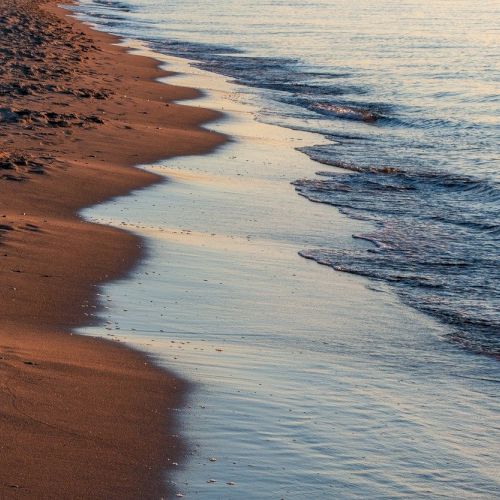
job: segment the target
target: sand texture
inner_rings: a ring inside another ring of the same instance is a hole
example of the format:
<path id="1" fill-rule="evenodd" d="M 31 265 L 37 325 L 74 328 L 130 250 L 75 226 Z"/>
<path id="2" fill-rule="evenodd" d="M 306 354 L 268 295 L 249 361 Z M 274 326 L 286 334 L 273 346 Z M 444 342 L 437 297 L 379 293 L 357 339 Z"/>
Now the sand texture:
<path id="1" fill-rule="evenodd" d="M 147 358 L 118 344 L 70 334 L 72 328 L 91 323 L 97 310 L 96 285 L 124 275 L 141 257 L 141 240 L 118 229 L 83 222 L 76 214 L 79 209 L 158 181 L 157 177 L 132 166 L 176 155 L 207 152 L 224 141 L 224 137 L 199 128 L 201 124 L 218 117 L 213 111 L 172 104 L 173 100 L 197 97 L 195 90 L 156 83 L 154 79 L 165 75 L 152 59 L 126 54 L 113 37 L 93 31 L 69 17 L 51 1 L 0 0 L 0 282 L 0 498 L 159 498 L 173 493 L 164 490 L 163 472 L 182 458 L 182 444 L 177 437 L 173 409 L 182 404 L 186 384 L 153 366 Z"/>

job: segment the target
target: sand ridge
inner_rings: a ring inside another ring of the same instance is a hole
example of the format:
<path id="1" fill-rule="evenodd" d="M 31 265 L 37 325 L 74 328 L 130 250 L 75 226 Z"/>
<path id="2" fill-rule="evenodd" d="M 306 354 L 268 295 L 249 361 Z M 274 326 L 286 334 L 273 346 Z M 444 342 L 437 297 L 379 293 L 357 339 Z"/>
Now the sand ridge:
<path id="1" fill-rule="evenodd" d="M 175 408 L 182 404 L 187 384 L 154 367 L 147 358 L 118 344 L 69 334 L 72 328 L 95 322 L 97 284 L 124 275 L 142 255 L 142 242 L 130 233 L 81 221 L 76 212 L 81 208 L 159 181 L 158 176 L 132 167 L 174 155 L 204 153 L 224 142 L 226 137 L 201 129 L 202 124 L 218 117 L 217 112 L 179 105 L 171 101 L 197 97 L 197 90 L 159 84 L 153 80 L 165 74 L 154 60 L 129 54 L 115 44 L 116 38 L 93 31 L 70 17 L 51 0 L 0 0 L 0 277 L 0 498 L 157 498 L 174 493 L 165 489 L 162 474 L 182 458 L 183 444 L 176 435 Z"/>

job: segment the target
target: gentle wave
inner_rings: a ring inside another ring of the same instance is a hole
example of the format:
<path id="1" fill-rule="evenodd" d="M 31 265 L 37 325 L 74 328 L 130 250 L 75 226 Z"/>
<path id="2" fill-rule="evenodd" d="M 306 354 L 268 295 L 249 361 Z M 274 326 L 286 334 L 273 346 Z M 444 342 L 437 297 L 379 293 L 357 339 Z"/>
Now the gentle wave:
<path id="1" fill-rule="evenodd" d="M 322 112 L 326 112 L 338 118 L 348 119 L 353 120 L 360 120 L 366 122 L 374 122 L 378 120 L 380 116 L 373 112 L 368 110 L 360 109 L 355 108 L 347 106 L 332 104 L 320 103 L 316 103 L 311 106 L 312 109 Z"/>
<path id="2" fill-rule="evenodd" d="M 314 179 L 300 179 L 293 183 L 298 193 L 312 201 L 334 205 L 348 216 L 374 223 L 377 229 L 368 233 L 354 234 L 352 238 L 372 243 L 374 248 L 345 250 L 327 249 L 312 249 L 301 252 L 302 256 L 330 266 L 339 271 L 348 272 L 387 282 L 393 285 L 406 303 L 436 317 L 454 329 L 448 338 L 478 353 L 500 356 L 500 282 L 499 249 L 500 214 L 498 208 L 499 188 L 493 183 L 471 177 L 435 172 L 382 172 L 371 169 L 355 169 L 356 173 L 319 172 L 320 176 Z M 480 207 L 469 200 L 481 199 Z"/>

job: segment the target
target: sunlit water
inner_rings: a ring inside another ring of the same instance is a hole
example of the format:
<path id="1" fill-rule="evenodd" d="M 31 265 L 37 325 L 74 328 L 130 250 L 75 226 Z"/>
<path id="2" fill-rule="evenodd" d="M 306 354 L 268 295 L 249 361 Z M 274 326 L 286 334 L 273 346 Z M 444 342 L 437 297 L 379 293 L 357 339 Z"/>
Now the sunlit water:
<path id="1" fill-rule="evenodd" d="M 310 2 L 256 1 L 184 1 L 135 0 L 120 2 L 104 0 L 83 0 L 88 9 L 105 26 L 118 33 L 145 40 L 157 51 L 196 59 L 201 67 L 227 75 L 246 86 L 262 100 L 258 119 L 304 130 L 313 130 L 329 139 L 326 144 L 310 146 L 302 150 L 320 163 L 345 168 L 342 175 L 318 164 L 318 176 L 309 175 L 296 181 L 297 192 L 313 201 L 334 205 L 351 217 L 371 221 L 368 232 L 354 235 L 372 242 L 372 247 L 341 249 L 324 241 L 313 247 L 303 249 L 302 255 L 342 271 L 357 273 L 392 284 L 404 301 L 452 325 L 448 339 L 476 352 L 500 356 L 500 250 L 500 195 L 499 126 L 500 40 L 499 31 L 500 7 L 497 1 L 471 2 L 467 0 L 429 1 L 363 0 L 359 2 L 332 0 Z"/>
<path id="2" fill-rule="evenodd" d="M 418 187 L 427 174 L 441 196 L 451 196 L 441 175 L 429 172 L 418 152 L 435 137 L 446 142 L 446 128 L 414 130 L 394 123 L 392 116 L 412 114 L 389 96 L 417 94 L 412 74 L 419 69 L 407 61 L 408 80 L 398 81 L 395 61 L 401 56 L 382 40 L 398 39 L 401 44 L 412 42 L 396 37 L 402 24 L 415 27 L 416 20 L 386 12 L 385 29 L 374 16 L 370 32 L 353 32 L 374 13 L 372 2 L 357 8 L 357 20 L 347 3 L 325 2 L 322 17 L 313 5 L 301 13 L 302 33 L 297 32 L 297 9 L 276 1 L 260 5 L 259 16 L 249 17 L 250 7 L 243 2 L 224 9 L 224 2 L 208 3 L 197 11 L 191 2 L 158 4 L 138 0 L 130 4 L 83 4 L 107 29 L 145 40 L 156 50 L 203 60 L 203 66 L 238 78 L 234 85 L 181 60 L 164 56 L 169 68 L 185 73 L 172 81 L 209 90 L 206 100 L 192 102 L 228 112 L 228 118 L 210 127 L 232 135 L 233 141 L 209 156 L 173 159 L 148 168 L 166 176 L 169 182 L 84 212 L 87 218 L 133 230 L 144 237 L 149 256 L 129 278 L 102 289 L 105 327 L 87 328 L 86 333 L 124 340 L 153 355 L 158 362 L 196 383 L 187 407 L 178 409 L 182 432 L 189 444 L 189 456 L 173 479 L 176 491 L 190 499 L 479 497 L 492 498 L 500 494 L 497 466 L 500 458 L 499 363 L 493 357 L 477 356 L 445 340 L 459 336 L 476 351 L 491 350 L 492 330 L 456 330 L 456 322 L 426 316 L 404 304 L 420 298 L 439 301 L 441 292 L 422 291 L 418 280 L 440 278 L 424 264 L 431 258 L 453 259 L 434 244 L 444 236 L 438 226 L 419 233 L 418 195 L 394 188 L 392 197 L 370 184 L 410 181 Z M 492 129 L 484 135 L 484 169 L 474 161 L 467 174 L 465 157 L 474 158 L 468 148 L 454 149 L 457 173 L 494 183 Z M 368 158 L 382 157 L 387 165 L 399 147 L 418 174 L 359 168 Z M 356 92 L 342 94 L 298 89 L 332 85 L 333 66 L 338 82 L 360 87 Z M 336 272 L 300 257 L 298 253 L 324 263 L 380 279 L 376 281 Z M 495 320 L 493 274 L 481 307 Z M 245 49 L 252 59 L 233 52 L 230 64 L 215 43 Z M 388 53 L 385 72 L 379 54 L 368 50 L 376 37 Z M 314 177 L 318 156 L 332 166 L 324 180 Z M 336 163 L 337 154 L 347 155 L 357 173 L 346 173 L 346 165 Z M 452 304 L 460 305 L 467 296 L 453 290 L 446 292 Z M 428 210 L 436 210 L 443 201 L 434 201 L 427 185 Z M 443 169 L 448 168 L 445 153 L 433 147 Z M 437 115 L 428 95 L 419 105 Z M 393 288 L 392 270 L 406 277 Z M 302 50 L 303 62 L 283 62 L 283 57 L 297 57 Z M 300 70 L 318 79 L 299 81 Z M 279 60 L 256 60 L 254 56 L 280 56 Z M 350 220 L 329 205 L 342 205 Z M 299 86 L 292 91 L 275 87 L 294 83 Z M 478 113 L 484 118 L 493 106 L 485 106 Z M 388 251 L 384 236 L 398 247 Z M 262 123 L 282 123 L 297 130 Z M 412 255 L 419 255 L 421 262 L 411 263 Z M 496 249 L 492 239 L 490 250 L 492 260 Z M 310 97 L 318 106 L 301 102 Z M 412 151 L 405 140 L 416 142 Z M 255 82 L 240 81 L 253 75 Z"/>

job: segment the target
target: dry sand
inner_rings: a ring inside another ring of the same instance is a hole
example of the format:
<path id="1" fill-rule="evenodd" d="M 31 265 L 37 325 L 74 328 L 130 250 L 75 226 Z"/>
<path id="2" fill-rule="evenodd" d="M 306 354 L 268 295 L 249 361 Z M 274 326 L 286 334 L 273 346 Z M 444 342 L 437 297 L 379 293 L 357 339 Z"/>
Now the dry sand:
<path id="1" fill-rule="evenodd" d="M 170 101 L 198 96 L 195 90 L 156 83 L 154 79 L 165 75 L 152 59 L 126 54 L 123 48 L 111 45 L 117 39 L 94 31 L 71 18 L 51 0 L 0 0 L 0 240 L 0 498 L 159 498 L 173 493 L 164 489 L 163 472 L 182 457 L 182 443 L 176 435 L 172 408 L 182 404 L 186 384 L 153 366 L 145 357 L 118 344 L 69 334 L 74 327 L 91 323 L 96 309 L 96 285 L 125 274 L 141 255 L 141 242 L 134 235 L 112 228 L 83 222 L 75 213 L 81 208 L 159 181 L 157 177 L 132 166 L 176 155 L 206 152 L 225 141 L 225 137 L 200 129 L 200 124 L 218 117 L 213 111 L 174 104 Z"/>

